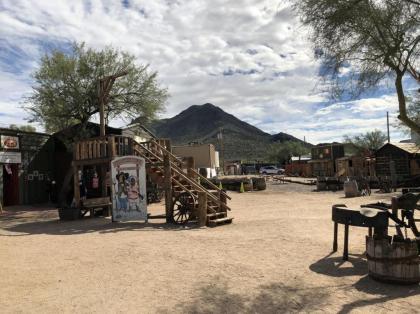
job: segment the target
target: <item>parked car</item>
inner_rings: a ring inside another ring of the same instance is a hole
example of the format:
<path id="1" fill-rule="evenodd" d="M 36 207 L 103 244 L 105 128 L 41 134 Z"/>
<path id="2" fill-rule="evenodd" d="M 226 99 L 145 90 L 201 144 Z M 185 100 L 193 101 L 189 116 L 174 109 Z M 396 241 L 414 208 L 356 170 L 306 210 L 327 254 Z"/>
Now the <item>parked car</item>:
<path id="1" fill-rule="evenodd" d="M 282 174 L 286 171 L 282 168 L 278 168 L 275 166 L 265 166 L 260 168 L 259 173 L 262 174 L 266 175 L 267 174 Z"/>

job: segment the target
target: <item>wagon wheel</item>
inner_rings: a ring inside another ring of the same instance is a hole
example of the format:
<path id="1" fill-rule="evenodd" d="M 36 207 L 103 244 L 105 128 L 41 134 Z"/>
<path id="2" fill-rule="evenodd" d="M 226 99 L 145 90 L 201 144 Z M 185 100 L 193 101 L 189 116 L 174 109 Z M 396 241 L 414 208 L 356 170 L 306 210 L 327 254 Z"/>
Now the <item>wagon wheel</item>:
<path id="1" fill-rule="evenodd" d="M 191 216 L 193 212 L 195 205 L 195 200 L 191 194 L 187 192 L 184 192 L 175 197 L 173 204 L 172 213 L 173 222 L 176 224 L 183 224 L 187 223 Z"/>

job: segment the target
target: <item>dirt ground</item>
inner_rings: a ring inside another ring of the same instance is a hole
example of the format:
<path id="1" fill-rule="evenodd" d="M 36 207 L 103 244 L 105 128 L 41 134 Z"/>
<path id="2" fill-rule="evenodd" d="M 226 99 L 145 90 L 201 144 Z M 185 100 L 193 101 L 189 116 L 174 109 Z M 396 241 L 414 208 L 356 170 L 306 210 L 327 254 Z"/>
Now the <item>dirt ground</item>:
<path id="1" fill-rule="evenodd" d="M 141 222 L 112 224 L 109 219 L 97 218 L 68 222 L 60 222 L 54 209 L 20 207 L 8 209 L 0 218 L 0 313 L 93 313 L 268 313 L 299 312 L 364 313 L 368 312 L 385 313 L 389 312 L 420 313 L 420 286 L 397 286 L 375 282 L 367 276 L 367 267 L 363 252 L 367 230 L 363 228 L 350 228 L 350 261 L 342 262 L 343 226 L 339 227 L 339 252 L 332 254 L 333 225 L 331 221 L 331 204 L 344 203 L 350 206 L 381 200 L 389 201 L 390 195 L 373 193 L 370 197 L 345 199 L 342 192 L 312 192 L 313 187 L 295 184 L 271 184 L 265 192 L 231 193 L 231 216 L 235 217 L 233 224 L 212 228 L 175 227 L 156 220 L 146 224 Z M 150 207 L 151 212 L 163 211 L 162 205 L 157 204 Z"/>

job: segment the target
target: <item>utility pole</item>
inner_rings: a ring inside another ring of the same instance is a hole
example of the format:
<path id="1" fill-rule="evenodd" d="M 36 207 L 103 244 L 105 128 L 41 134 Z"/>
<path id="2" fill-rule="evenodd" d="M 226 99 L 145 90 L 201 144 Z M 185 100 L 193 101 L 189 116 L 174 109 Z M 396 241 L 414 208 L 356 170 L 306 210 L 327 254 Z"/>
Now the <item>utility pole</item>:
<path id="1" fill-rule="evenodd" d="M 125 71 L 123 71 L 113 75 L 107 76 L 99 80 L 99 86 L 98 97 L 99 103 L 100 125 L 100 136 L 105 136 L 105 105 L 108 103 L 110 91 L 116 79 L 127 74 L 129 72 Z"/>
<path id="2" fill-rule="evenodd" d="M 219 129 L 218 138 L 220 142 L 220 160 L 222 171 L 223 175 L 224 173 L 224 151 L 223 134 L 223 129 L 221 126 Z"/>
<path id="3" fill-rule="evenodd" d="M 390 136 L 389 121 L 389 113 L 387 110 L 387 138 L 389 144 L 390 142 Z"/>

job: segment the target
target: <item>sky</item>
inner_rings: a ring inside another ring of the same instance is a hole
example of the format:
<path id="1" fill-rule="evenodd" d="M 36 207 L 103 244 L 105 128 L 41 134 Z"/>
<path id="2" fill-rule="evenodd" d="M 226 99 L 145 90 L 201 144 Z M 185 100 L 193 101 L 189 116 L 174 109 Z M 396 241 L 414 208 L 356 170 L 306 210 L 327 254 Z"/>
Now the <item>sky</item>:
<path id="1" fill-rule="evenodd" d="M 150 68 L 159 73 L 158 79 L 162 87 L 167 87 L 170 95 L 161 118 L 171 117 L 192 105 L 211 103 L 268 133 L 285 132 L 312 143 L 336 141 L 342 140 L 344 135 L 353 135 L 377 129 L 386 131 L 386 112 L 390 111 L 391 129 L 391 139 L 396 141 L 406 137 L 393 125 L 398 107 L 395 92 L 391 85 L 384 85 L 377 91 L 357 100 L 338 102 L 332 102 L 320 88 L 320 64 L 314 57 L 313 47 L 308 38 L 309 30 L 302 26 L 287 1 L 241 0 L 127 0 L 55 1 L 41 0 L 0 0 L 0 126 L 27 124 L 28 113 L 22 108 L 25 95 L 30 95 L 32 83 L 31 74 L 38 66 L 41 56 L 55 49 L 67 50 L 73 41 L 85 42 L 87 46 L 100 49 L 110 45 L 135 55 L 139 64 L 150 64 Z M 125 121 L 117 120 L 109 123 L 114 126 L 123 126 Z M 37 125 L 37 129 L 42 132 L 42 126 Z"/>

